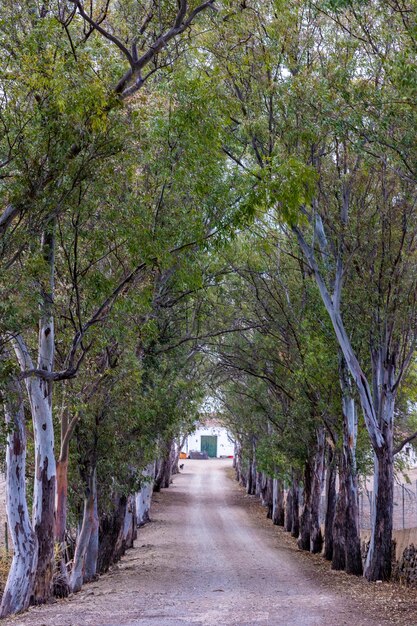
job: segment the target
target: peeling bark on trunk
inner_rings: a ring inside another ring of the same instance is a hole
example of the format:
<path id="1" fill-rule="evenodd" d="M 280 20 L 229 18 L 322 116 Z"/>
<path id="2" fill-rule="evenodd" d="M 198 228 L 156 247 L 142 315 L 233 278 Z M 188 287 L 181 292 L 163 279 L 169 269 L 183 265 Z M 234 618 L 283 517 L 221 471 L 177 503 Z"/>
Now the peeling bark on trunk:
<path id="1" fill-rule="evenodd" d="M 380 580 L 389 580 L 391 575 L 392 547 L 393 489 L 393 463 L 392 442 L 391 438 L 391 445 L 387 444 L 375 454 L 374 469 L 373 502 L 373 513 L 371 539 L 365 566 L 365 576 L 369 581 Z"/>
<path id="2" fill-rule="evenodd" d="M 273 485 L 272 489 L 273 493 L 272 502 L 272 520 L 274 525 L 284 526 L 284 517 L 285 513 L 284 502 L 284 491 L 282 481 L 278 478 L 273 478 Z"/>
<path id="3" fill-rule="evenodd" d="M 333 528 L 333 548 L 332 569 L 339 570 L 345 570 L 348 574 L 362 575 L 362 563 L 360 547 L 360 537 L 358 525 L 358 503 L 356 483 L 356 479 L 349 457 L 345 455 L 345 450 L 341 455 L 339 467 L 339 491 L 337 499 L 336 510 Z"/>
<path id="4" fill-rule="evenodd" d="M 12 613 L 18 613 L 28 608 L 33 590 L 37 563 L 37 540 L 31 522 L 27 505 L 25 476 L 26 468 L 26 433 L 22 391 L 19 384 L 10 385 L 10 397 L 6 399 L 5 412 L 6 423 L 12 427 L 12 432 L 8 433 L 6 455 L 6 505 L 8 521 L 13 545 L 13 559 L 2 598 L 0 613 L 1 619 Z"/>

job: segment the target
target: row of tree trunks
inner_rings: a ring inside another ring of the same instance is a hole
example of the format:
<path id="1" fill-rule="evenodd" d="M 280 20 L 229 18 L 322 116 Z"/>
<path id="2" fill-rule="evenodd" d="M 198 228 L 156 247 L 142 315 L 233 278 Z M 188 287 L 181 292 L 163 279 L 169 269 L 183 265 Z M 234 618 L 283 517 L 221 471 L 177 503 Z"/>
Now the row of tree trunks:
<path id="1" fill-rule="evenodd" d="M 314 454 L 306 461 L 303 476 L 303 504 L 301 515 L 299 511 L 300 481 L 299 472 L 293 469 L 291 473 L 291 480 L 284 505 L 284 485 L 278 477 L 270 478 L 265 473 L 256 472 L 255 453 L 251 452 L 252 456 L 248 462 L 247 481 L 247 491 L 259 496 L 263 506 L 268 507 L 268 516 L 272 519 L 274 524 L 281 525 L 296 538 L 299 548 L 315 553 L 321 553 L 324 545 L 324 555 L 326 559 L 331 560 L 333 569 L 342 569 L 351 574 L 359 575 L 363 572 L 360 545 L 356 464 L 356 441 L 357 419 L 355 405 L 348 386 L 344 390 L 343 411 L 344 421 L 342 450 L 337 451 L 334 443 L 326 446 L 325 429 L 320 427 L 316 433 L 316 443 Z M 326 496 L 325 525 L 325 534 L 323 538 L 320 523 L 320 512 L 322 491 L 324 483 Z M 235 462 L 236 478 L 240 478 L 239 466 L 241 459 Z M 337 473 L 339 477 L 339 490 L 336 495 Z M 327 462 L 325 462 L 327 449 Z"/>

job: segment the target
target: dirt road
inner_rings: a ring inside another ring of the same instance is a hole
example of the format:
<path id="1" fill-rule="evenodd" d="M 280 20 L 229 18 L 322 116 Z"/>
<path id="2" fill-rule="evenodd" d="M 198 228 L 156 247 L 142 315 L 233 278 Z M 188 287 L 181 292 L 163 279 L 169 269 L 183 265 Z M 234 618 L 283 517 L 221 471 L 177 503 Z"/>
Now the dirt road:
<path id="1" fill-rule="evenodd" d="M 42 607 L 34 607 L 25 615 L 3 622 L 4 626 L 133 626 L 334 626 L 338 625 L 373 626 L 391 624 L 417 625 L 417 615 L 408 595 L 405 614 L 399 608 L 395 615 L 386 611 L 386 591 L 383 585 L 371 586 L 361 580 L 330 572 L 322 557 L 313 557 L 299 552 L 288 535 L 265 519 L 265 512 L 254 499 L 245 495 L 228 474 L 230 461 L 186 461 L 183 473 L 175 478 L 171 488 L 157 495 L 152 511 L 153 523 L 140 530 L 136 548 L 128 552 L 122 563 L 98 581 L 84 587 L 82 592 L 65 601 Z"/>

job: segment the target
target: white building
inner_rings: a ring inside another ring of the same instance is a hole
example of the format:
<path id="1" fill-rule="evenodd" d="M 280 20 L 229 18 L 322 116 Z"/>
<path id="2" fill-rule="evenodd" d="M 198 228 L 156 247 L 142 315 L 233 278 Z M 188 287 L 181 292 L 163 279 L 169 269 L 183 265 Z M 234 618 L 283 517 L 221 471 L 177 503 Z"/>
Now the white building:
<path id="1" fill-rule="evenodd" d="M 401 454 L 402 458 L 409 468 L 413 468 L 413 469 L 417 467 L 417 458 L 416 451 L 414 447 L 414 446 L 409 443 L 407 443 L 404 447 L 400 454 Z"/>
<path id="2" fill-rule="evenodd" d="M 186 440 L 182 450 L 187 456 L 192 452 L 199 452 L 206 453 L 211 458 L 218 458 L 233 457 L 234 453 L 234 443 L 228 430 L 217 419 L 209 418 L 196 424 L 196 429 Z"/>

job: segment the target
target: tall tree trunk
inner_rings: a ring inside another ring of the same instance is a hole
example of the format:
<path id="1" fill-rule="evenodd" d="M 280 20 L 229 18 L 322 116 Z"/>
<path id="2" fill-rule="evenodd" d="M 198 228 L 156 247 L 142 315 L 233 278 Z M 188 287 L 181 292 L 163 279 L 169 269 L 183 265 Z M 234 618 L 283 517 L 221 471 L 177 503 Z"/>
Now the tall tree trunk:
<path id="1" fill-rule="evenodd" d="M 357 478 L 356 457 L 357 425 L 357 418 L 356 409 L 345 360 L 341 361 L 340 373 L 342 392 L 343 420 L 343 447 L 342 470 L 340 477 L 345 483 L 345 518 L 344 522 L 345 532 L 345 569 L 348 574 L 361 575 L 363 574 L 360 540 Z"/>
<path id="2" fill-rule="evenodd" d="M 345 569 L 349 574 L 362 575 L 362 562 L 360 546 L 358 499 L 356 461 L 356 434 L 357 428 L 355 403 L 348 387 L 342 385 L 343 392 L 343 446 L 339 460 L 339 490 L 336 507 L 333 532 L 334 551 L 332 561 L 332 568 L 338 570 Z"/>
<path id="3" fill-rule="evenodd" d="M 95 504 L 96 496 L 97 492 L 96 487 L 96 472 L 95 468 L 91 468 L 88 479 L 88 484 L 86 487 L 86 493 L 84 501 L 83 517 L 81 529 L 77 538 L 76 546 L 70 580 L 70 585 L 73 592 L 78 592 L 81 588 L 84 581 L 85 571 L 85 561 L 88 548 L 90 543 L 91 535 L 94 526 L 96 513 Z"/>
<path id="4" fill-rule="evenodd" d="M 27 505 L 25 476 L 26 470 L 26 434 L 24 410 L 21 387 L 18 382 L 9 385 L 5 407 L 5 418 L 10 430 L 7 437 L 6 460 L 6 505 L 8 521 L 13 545 L 13 559 L 2 598 L 0 610 L 0 619 L 12 613 L 18 613 L 28 608 L 33 590 L 37 563 L 37 540 L 31 522 Z"/>
<path id="5" fill-rule="evenodd" d="M 329 445 L 328 450 L 328 455 L 326 479 L 326 512 L 325 519 L 324 542 L 324 556 L 327 560 L 331 561 L 333 557 L 333 529 L 336 505 L 336 472 L 334 460 L 334 454 L 333 450 Z"/>
<path id="6" fill-rule="evenodd" d="M 293 477 L 292 486 L 292 507 L 291 511 L 292 515 L 291 536 L 298 538 L 300 533 L 300 526 L 299 503 L 299 476 L 296 472 Z"/>
<path id="7" fill-rule="evenodd" d="M 54 540 L 56 477 L 56 466 L 54 452 L 54 433 L 52 417 L 52 389 L 51 384 L 44 380 L 36 377 L 26 378 L 26 384 L 31 410 L 34 429 L 35 459 L 33 510 L 33 518 L 34 530 L 37 536 L 38 550 L 37 568 L 33 596 L 33 603 L 37 604 L 45 602 L 52 594 L 52 588 L 54 568 Z M 52 360 L 53 349 L 48 340 L 52 332 L 42 328 L 40 333 L 39 350 L 40 355 L 38 366 L 47 369 L 48 354 Z M 16 337 L 14 343 L 15 350 L 22 370 L 33 369 L 33 364 L 30 358 L 28 350 L 21 337 Z"/>
<path id="8" fill-rule="evenodd" d="M 346 480 L 344 475 L 343 454 L 340 454 L 339 467 L 339 488 L 336 502 L 336 506 L 333 527 L 333 544 L 332 565 L 332 569 L 337 570 L 344 570 L 346 565 L 346 531 L 345 525 L 346 519 L 346 509 L 347 505 L 346 496 Z"/>
<path id="9" fill-rule="evenodd" d="M 380 449 L 374 456 L 374 473 L 372 519 L 371 538 L 365 566 L 365 576 L 369 581 L 380 580 L 389 580 L 391 575 L 392 551 L 393 488 L 393 459 L 392 438 L 387 437 L 387 444 Z"/>
<path id="10" fill-rule="evenodd" d="M 95 579 L 97 574 L 97 565 L 99 545 L 99 521 L 98 514 L 97 493 L 96 480 L 93 480 L 92 487 L 94 491 L 93 495 L 94 503 L 92 515 L 92 519 L 90 537 L 85 557 L 84 568 L 84 583 L 89 582 Z"/>
<path id="11" fill-rule="evenodd" d="M 324 426 L 317 431 L 317 447 L 314 462 L 314 469 L 313 473 L 310 503 L 310 551 L 313 553 L 320 553 L 323 546 L 323 538 L 320 525 L 320 505 L 324 474 L 325 435 Z"/>
<path id="12" fill-rule="evenodd" d="M 272 493 L 273 491 L 272 500 L 272 521 L 274 525 L 284 526 L 284 516 L 285 512 L 284 505 L 284 493 L 282 481 L 278 478 L 274 478 L 273 480 Z"/>
<path id="13" fill-rule="evenodd" d="M 298 545 L 300 549 L 310 551 L 311 526 L 311 514 L 310 510 L 311 500 L 312 478 L 312 469 L 310 460 L 307 460 L 305 464 L 303 482 L 303 509 L 300 518 L 300 532 L 298 540 Z"/>
<path id="14" fill-rule="evenodd" d="M 293 469 L 291 471 L 292 477 L 290 486 L 287 493 L 285 512 L 285 528 L 293 537 L 298 538 L 300 530 L 299 501 L 299 481 L 298 472 Z"/>
<path id="15" fill-rule="evenodd" d="M 33 593 L 33 603 L 37 604 L 45 602 L 51 597 L 54 568 L 54 537 L 56 477 L 56 466 L 54 452 L 54 431 L 52 415 L 52 381 L 42 377 L 33 376 L 25 378 L 32 416 L 34 432 L 35 462 L 34 475 L 33 522 L 38 544 L 37 568 Z M 49 269 L 48 277 L 41 289 L 41 308 L 39 325 L 37 370 L 42 370 L 46 373 L 53 371 L 54 363 L 54 319 L 53 315 L 55 224 L 51 223 L 43 234 L 42 243 L 42 255 Z M 13 346 L 22 371 L 35 369 L 28 348 L 21 336 L 14 336 Z"/>

